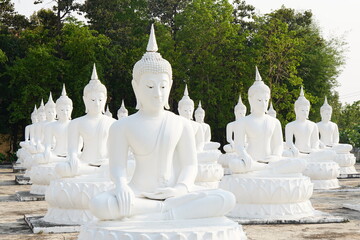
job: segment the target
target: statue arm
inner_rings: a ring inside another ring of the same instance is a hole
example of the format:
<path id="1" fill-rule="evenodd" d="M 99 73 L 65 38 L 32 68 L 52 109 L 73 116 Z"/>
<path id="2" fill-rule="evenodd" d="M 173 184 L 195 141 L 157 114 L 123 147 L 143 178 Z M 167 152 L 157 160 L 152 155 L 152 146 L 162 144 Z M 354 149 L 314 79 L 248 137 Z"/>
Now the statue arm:
<path id="1" fill-rule="evenodd" d="M 206 124 L 205 140 L 205 142 L 210 142 L 211 140 L 211 129 L 209 124 Z"/>
<path id="2" fill-rule="evenodd" d="M 27 126 L 25 128 L 25 141 L 29 141 L 30 139 L 30 128 L 31 127 Z"/>
<path id="3" fill-rule="evenodd" d="M 314 122 L 314 126 L 311 136 L 311 148 L 314 149 L 318 149 L 320 147 L 319 132 L 317 125 Z"/>
<path id="4" fill-rule="evenodd" d="M 78 155 L 78 151 L 80 142 L 80 138 L 79 127 L 78 121 L 74 120 L 70 122 L 68 129 L 68 154 L 70 158 L 76 157 L 77 159 Z"/>
<path id="5" fill-rule="evenodd" d="M 53 137 L 52 128 L 49 126 L 47 126 L 45 132 L 44 141 L 44 145 L 45 149 L 44 154 L 45 160 L 49 161 L 51 152 L 51 150 L 53 139 L 54 135 Z"/>
<path id="6" fill-rule="evenodd" d="M 233 129 L 234 139 L 236 136 L 236 143 L 235 150 L 240 157 L 249 157 L 251 158 L 249 154 L 247 152 L 245 147 L 246 145 L 246 135 L 245 124 L 243 121 L 238 124 L 237 123 L 236 129 Z"/>
<path id="7" fill-rule="evenodd" d="M 285 128 L 285 135 L 286 145 L 290 150 L 295 157 L 299 155 L 299 151 L 295 145 L 294 145 L 293 141 L 294 133 L 293 128 L 291 124 L 287 124 Z"/>
<path id="8" fill-rule="evenodd" d="M 334 125 L 335 123 L 335 128 L 333 134 L 333 140 L 334 142 L 332 143 L 337 144 L 339 143 L 339 131 L 338 126 L 335 122 Z"/>
<path id="9" fill-rule="evenodd" d="M 183 130 L 183 132 L 177 145 L 177 151 L 179 154 L 179 159 L 181 166 L 181 170 L 177 182 L 177 184 L 185 185 L 187 189 L 194 184 L 197 174 L 197 156 L 195 140 L 192 132 L 192 128 L 190 124 L 185 123 Z"/>
<path id="10" fill-rule="evenodd" d="M 234 142 L 233 135 L 234 130 L 233 132 L 233 122 L 230 122 L 232 123 L 227 124 L 226 129 L 226 138 L 228 143 L 233 146 Z"/>
<path id="11" fill-rule="evenodd" d="M 275 127 L 274 133 L 271 140 L 272 155 L 279 156 L 281 156 L 283 151 L 283 137 L 282 132 L 281 125 L 279 121 L 277 121 Z"/>
<path id="12" fill-rule="evenodd" d="M 204 132 L 202 127 L 199 123 L 198 125 L 198 129 L 195 135 L 196 141 L 196 148 L 198 152 L 199 152 L 203 151 L 204 147 Z"/>

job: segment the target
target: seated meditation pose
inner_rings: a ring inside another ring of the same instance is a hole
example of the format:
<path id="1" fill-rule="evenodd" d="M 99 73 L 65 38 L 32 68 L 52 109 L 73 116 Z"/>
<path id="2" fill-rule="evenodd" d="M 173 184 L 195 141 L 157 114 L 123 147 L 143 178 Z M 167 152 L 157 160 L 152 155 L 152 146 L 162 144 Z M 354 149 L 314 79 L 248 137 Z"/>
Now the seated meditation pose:
<path id="1" fill-rule="evenodd" d="M 193 121 L 192 119 L 194 111 L 194 101 L 189 97 L 187 85 L 186 84 L 183 98 L 179 101 L 178 105 L 178 109 L 179 115 L 185 118 L 189 121 L 192 126 L 194 133 L 198 154 L 197 152 L 198 164 L 198 173 L 195 184 L 210 188 L 218 188 L 219 181 L 220 181 L 224 174 L 224 171 L 221 165 L 216 162 L 221 154 L 221 152 L 217 149 L 221 146 L 219 143 L 211 142 L 209 138 L 207 143 L 205 139 L 206 131 L 211 132 L 210 126 L 204 122 L 205 112 L 202 108 L 198 108 L 197 111 L 199 122 Z M 211 136 L 208 132 L 208 137 L 212 137 Z"/>
<path id="2" fill-rule="evenodd" d="M 37 111 L 36 104 L 33 111 L 31 114 L 31 118 L 32 124 L 26 126 L 25 129 L 25 140 L 21 142 L 19 144 L 21 148 L 17 151 L 16 156 L 17 154 L 18 159 L 16 163 L 22 165 L 25 159 L 35 152 L 36 147 L 35 149 L 36 144 L 35 139 L 34 127 L 38 120 L 37 117 Z"/>
<path id="3" fill-rule="evenodd" d="M 120 120 L 112 125 L 109 136 L 109 156 L 111 176 L 115 184 L 115 189 L 96 196 L 91 202 L 90 207 L 92 213 L 102 221 L 83 226 L 78 239 L 96 239 L 96 236 L 113 236 L 117 239 L 210 239 L 242 239 L 243 235 L 241 227 L 234 225 L 233 222 L 223 217 L 233 207 L 235 202 L 233 194 L 223 190 L 204 190 L 194 185 L 197 172 L 196 145 L 192 126 L 188 120 L 164 109 L 169 107 L 167 102 L 172 84 L 172 69 L 170 63 L 158 54 L 153 26 L 152 26 L 147 51 L 134 67 L 132 85 L 136 96 L 138 112 Z M 133 152 L 136 163 L 136 168 L 132 180 L 128 183 L 126 174 L 127 156 L 129 147 Z M 221 237 L 218 232 L 222 231 Z"/>
<path id="4" fill-rule="evenodd" d="M 31 182 L 32 180 L 31 193 L 34 194 L 45 194 L 46 189 L 49 184 L 51 180 L 55 179 L 58 177 L 55 171 L 55 167 L 58 162 L 65 161 L 67 156 L 68 144 L 68 127 L 70 123 L 71 119 L 71 115 L 73 108 L 73 104 L 71 99 L 66 94 L 65 86 L 64 84 L 61 96 L 56 102 L 56 109 L 58 120 L 54 122 L 48 124 L 45 128 L 45 137 L 44 144 L 45 150 L 43 153 L 37 154 L 35 158 L 37 162 L 38 166 L 32 167 L 30 174 Z M 56 144 L 53 146 L 54 139 Z"/>
<path id="5" fill-rule="evenodd" d="M 89 201 L 94 195 L 107 190 L 113 187 L 113 183 L 104 173 L 108 168 L 103 166 L 108 165 L 108 159 L 107 142 L 110 126 L 116 120 L 103 114 L 107 96 L 107 88 L 99 81 L 96 70 L 94 65 L 91 79 L 84 89 L 83 94 L 83 98 L 85 105 L 86 115 L 72 120 L 69 124 L 68 129 L 68 140 L 67 157 L 65 161 L 58 163 L 55 167 L 56 174 L 61 178 L 52 181 L 46 191 L 45 197 L 48 204 L 49 204 L 48 211 L 44 218 L 44 221 L 61 224 L 81 224 L 93 220 L 94 216 L 89 211 L 88 207 Z"/>
<path id="6" fill-rule="evenodd" d="M 39 114 L 39 119 L 40 121 L 35 125 L 36 143 L 36 154 L 34 154 L 29 158 L 25 161 L 25 166 L 27 169 L 25 176 L 29 176 L 31 168 L 37 165 L 37 159 L 39 155 L 43 153 L 45 149 L 44 144 L 46 128 L 50 123 L 55 122 L 56 114 L 56 105 L 54 101 L 53 100 L 51 92 L 50 93 L 48 101 L 43 108 L 45 110 L 44 111 L 42 114 L 41 109 L 42 108 L 40 105 L 38 116 Z M 42 116 L 44 112 L 45 118 L 45 120 L 41 122 Z M 51 146 L 53 146 L 54 142 L 52 138 Z"/>
<path id="7" fill-rule="evenodd" d="M 235 194 L 237 201 L 236 207 L 228 215 L 232 217 L 249 218 L 272 219 L 290 219 L 312 215 L 314 211 L 309 200 L 312 194 L 313 189 L 309 178 L 300 173 L 305 169 L 306 163 L 304 159 L 286 159 L 281 156 L 283 147 L 282 130 L 279 120 L 268 115 L 266 113 L 270 97 L 270 89 L 263 82 L 257 68 L 256 69 L 256 79 L 253 85 L 248 89 L 248 97 L 251 109 L 251 113 L 248 116 L 238 119 L 233 129 L 234 139 L 234 147 L 236 154 L 233 158 L 229 160 L 229 167 L 233 175 L 226 175 L 220 183 L 220 187 Z M 247 142 L 245 145 L 245 138 Z"/>
<path id="8" fill-rule="evenodd" d="M 339 165 L 333 161 L 337 155 L 333 150 L 320 149 L 319 132 L 316 124 L 308 119 L 310 108 L 310 103 L 305 97 L 303 88 L 301 87 L 299 98 L 295 102 L 294 107 L 296 116 L 296 120 L 287 124 L 285 130 L 286 144 L 286 148 L 283 154 L 285 156 L 299 157 L 307 160 L 307 165 L 306 169 L 303 173 L 307 176 L 309 176 L 314 184 L 314 189 L 330 189 L 339 187 L 339 183 L 337 178 L 339 174 Z"/>
<path id="9" fill-rule="evenodd" d="M 275 119 L 277 114 L 273 107 L 272 101 L 271 103 L 270 101 L 270 106 L 267 112 L 268 115 L 274 117 Z"/>
<path id="10" fill-rule="evenodd" d="M 337 153 L 336 158 L 333 160 L 338 163 L 340 167 L 340 174 L 357 174 L 354 164 L 356 163 L 356 159 L 354 155 L 350 153 L 353 147 L 349 144 L 343 144 L 339 143 L 339 132 L 337 124 L 331 121 L 332 111 L 332 107 L 328 103 L 326 96 L 324 103 L 320 109 L 321 121 L 316 124 L 319 130 L 320 136 L 320 141 L 325 148 L 329 148 L 333 150 Z"/>
<path id="11" fill-rule="evenodd" d="M 120 108 L 118 109 L 117 114 L 118 120 L 124 117 L 127 117 L 128 115 L 128 111 L 125 106 L 124 101 L 123 99 L 122 102 L 122 103 Z"/>

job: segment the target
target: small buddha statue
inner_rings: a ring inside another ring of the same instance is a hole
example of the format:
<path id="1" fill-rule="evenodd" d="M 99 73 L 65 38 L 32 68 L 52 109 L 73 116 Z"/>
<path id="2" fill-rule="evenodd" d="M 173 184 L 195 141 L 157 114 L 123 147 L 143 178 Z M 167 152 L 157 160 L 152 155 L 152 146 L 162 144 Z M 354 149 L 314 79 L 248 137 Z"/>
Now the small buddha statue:
<path id="1" fill-rule="evenodd" d="M 112 114 L 109 109 L 109 107 L 107 104 L 106 110 L 104 114 L 109 117 L 112 118 Z"/>
<path id="2" fill-rule="evenodd" d="M 205 140 L 204 137 L 204 133 L 202 125 L 197 122 L 193 121 L 194 105 L 194 101 L 189 97 L 188 88 L 186 84 L 185 88 L 183 98 L 179 101 L 178 105 L 178 109 L 179 115 L 189 120 L 193 128 L 194 133 L 196 141 L 196 147 L 198 152 L 202 152 L 204 149 Z"/>
<path id="3" fill-rule="evenodd" d="M 230 212 L 228 216 L 235 218 L 249 219 L 253 218 L 260 219 L 290 219 L 313 215 L 314 211 L 309 200 L 312 194 L 313 189 L 309 178 L 302 175 L 307 163 L 304 159 L 286 158 L 281 156 L 283 148 L 282 128 L 279 120 L 266 114 L 268 108 L 270 96 L 270 88 L 263 82 L 256 66 L 255 81 L 248 91 L 248 98 L 250 105 L 250 114 L 235 121 L 233 128 L 234 141 L 233 144 L 234 153 L 229 154 L 228 163 L 229 169 L 231 174 L 224 176 L 220 183 L 220 188 L 231 191 L 235 194 L 237 201 L 235 208 Z"/>
<path id="4" fill-rule="evenodd" d="M 94 65 L 90 82 L 84 88 L 83 98 L 86 109 L 86 115 L 72 120 L 68 128 L 68 161 L 60 163 L 56 166 L 56 171 L 60 177 L 71 177 L 88 174 L 95 173 L 100 165 L 108 161 L 107 150 L 107 139 L 109 132 L 110 125 L 116 120 L 103 114 L 106 102 L 107 94 L 107 89 L 100 81 L 97 74 L 95 64 Z M 83 143 L 83 147 L 80 155 L 79 151 Z"/>
<path id="5" fill-rule="evenodd" d="M 128 111 L 125 106 L 124 101 L 123 99 L 122 102 L 122 103 L 120 108 L 118 109 L 117 114 L 118 119 L 120 119 L 124 117 L 127 117 L 128 115 Z"/>
<path id="6" fill-rule="evenodd" d="M 245 105 L 243 103 L 241 97 L 241 95 L 239 95 L 239 97 L 237 105 L 234 107 L 235 121 L 228 123 L 226 127 L 226 136 L 227 142 L 230 144 L 225 145 L 223 148 L 226 153 L 232 153 L 235 151 L 234 148 L 234 130 L 236 125 L 241 118 L 245 117 L 247 109 Z M 226 164 L 225 164 L 226 166 L 228 165 Z"/>
<path id="7" fill-rule="evenodd" d="M 320 109 L 321 121 L 317 123 L 318 131 L 319 129 L 321 147 L 322 146 L 328 149 L 334 150 L 337 154 L 334 161 L 339 164 L 340 168 L 340 174 L 356 174 L 357 172 L 354 166 L 356 159 L 354 155 L 350 153 L 353 147 L 349 144 L 345 144 L 339 143 L 339 132 L 337 124 L 331 121 L 332 107 L 328 103 L 326 96 L 324 103 Z"/>
<path id="8" fill-rule="evenodd" d="M 205 115 L 205 111 L 202 107 L 201 105 L 201 101 L 199 101 L 198 107 L 195 111 L 195 118 L 196 122 L 200 123 L 203 129 L 204 137 L 204 141 L 206 142 L 210 142 L 211 140 L 211 130 L 210 125 L 204 122 Z"/>
<path id="9" fill-rule="evenodd" d="M 303 88 L 301 87 L 299 98 L 295 102 L 295 107 L 296 120 L 287 124 L 285 128 L 286 148 L 283 154 L 285 156 L 299 157 L 302 158 L 307 159 L 307 166 L 304 172 L 305 175 L 309 176 L 314 184 L 314 189 L 327 189 L 340 187 L 337 179 L 339 172 L 339 168 L 338 164 L 334 162 L 336 155 L 335 151 L 324 149 L 320 149 L 319 132 L 316 124 L 308 119 L 310 108 L 310 103 L 305 97 Z"/>
<path id="10" fill-rule="evenodd" d="M 44 139 L 43 130 L 43 126 L 46 121 L 46 115 L 45 108 L 43 100 L 41 100 L 41 103 L 37 111 L 37 117 L 38 121 L 37 122 L 34 126 L 34 137 L 36 150 L 36 153 L 40 151 L 39 150 L 43 149 L 42 144 L 42 143 Z"/>
<path id="11" fill-rule="evenodd" d="M 274 117 L 275 119 L 277 114 L 273 107 L 272 101 L 271 103 L 270 101 L 270 106 L 267 112 L 268 115 Z"/>
<path id="12" fill-rule="evenodd" d="M 45 126 L 45 134 L 44 145 L 45 149 L 43 153 L 39 154 L 37 160 L 39 164 L 43 164 L 53 162 L 64 161 L 67 156 L 68 140 L 68 127 L 70 123 L 73 106 L 72 100 L 67 96 L 65 86 L 64 84 L 60 98 L 56 102 L 56 111 L 58 120 L 50 123 Z M 55 144 L 53 143 L 55 139 Z"/>
<path id="13" fill-rule="evenodd" d="M 147 51 L 143 56 L 141 60 L 136 63 L 133 70 L 132 86 L 136 96 L 138 112 L 114 123 L 111 127 L 108 140 L 109 145 L 110 175 L 115 184 L 115 189 L 96 196 L 90 203 L 90 208 L 93 214 L 101 220 L 119 220 L 118 224 L 127 223 L 123 218 L 128 218 L 143 222 L 157 220 L 201 219 L 222 216 L 234 206 L 234 197 L 231 193 L 221 190 L 204 190 L 200 187 L 195 186 L 194 182 L 197 174 L 197 153 L 193 126 L 189 120 L 174 114 L 163 107 L 169 109 L 168 100 L 172 83 L 172 69 L 170 63 L 157 52 L 157 46 L 153 27 L 152 25 Z M 136 163 L 136 167 L 132 179 L 128 183 L 126 170 L 129 148 L 133 152 Z M 182 111 L 186 109 L 179 107 Z"/>

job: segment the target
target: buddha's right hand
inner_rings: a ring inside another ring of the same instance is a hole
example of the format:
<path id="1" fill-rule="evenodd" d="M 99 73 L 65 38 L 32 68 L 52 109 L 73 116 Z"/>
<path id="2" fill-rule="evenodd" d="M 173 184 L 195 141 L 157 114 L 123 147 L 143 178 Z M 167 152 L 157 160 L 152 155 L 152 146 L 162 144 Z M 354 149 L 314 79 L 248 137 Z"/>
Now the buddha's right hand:
<path id="1" fill-rule="evenodd" d="M 80 163 L 79 159 L 75 156 L 71 155 L 69 161 L 71 171 L 72 175 L 76 175 L 79 169 L 79 165 Z"/>
<path id="2" fill-rule="evenodd" d="M 131 207 L 133 203 L 135 198 L 134 193 L 130 187 L 125 183 L 123 183 L 118 186 L 117 186 L 115 190 L 115 194 L 118 204 L 121 216 L 130 216 L 131 212 Z"/>
<path id="3" fill-rule="evenodd" d="M 290 149 L 290 150 L 292 153 L 294 157 L 295 157 L 299 156 L 299 152 L 300 153 L 298 149 L 299 148 L 297 148 L 294 146 L 293 145 Z"/>

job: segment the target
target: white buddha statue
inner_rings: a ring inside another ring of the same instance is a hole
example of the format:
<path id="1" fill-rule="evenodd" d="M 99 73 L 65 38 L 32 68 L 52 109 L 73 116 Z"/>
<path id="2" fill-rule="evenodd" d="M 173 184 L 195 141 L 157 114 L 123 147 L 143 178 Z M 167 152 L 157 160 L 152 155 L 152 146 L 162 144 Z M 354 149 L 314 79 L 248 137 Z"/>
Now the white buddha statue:
<path id="1" fill-rule="evenodd" d="M 196 122 L 200 123 L 203 129 L 204 137 L 204 142 L 206 143 L 211 141 L 211 130 L 210 125 L 204 122 L 205 115 L 205 111 L 202 107 L 201 105 L 201 101 L 199 101 L 198 107 L 195 111 L 195 114 L 194 112 Z"/>
<path id="2" fill-rule="evenodd" d="M 305 97 L 303 88 L 301 87 L 299 98 L 295 102 L 295 107 L 296 120 L 287 124 L 285 129 L 286 145 L 286 149 L 282 155 L 287 156 L 300 157 L 308 160 L 307 167 L 304 174 L 310 177 L 314 184 L 314 189 L 327 189 L 340 187 L 337 178 L 339 174 L 339 166 L 333 161 L 337 154 L 331 150 L 320 149 L 319 133 L 317 125 L 308 119 L 310 108 L 310 103 Z"/>
<path id="3" fill-rule="evenodd" d="M 138 112 L 120 120 L 112 125 L 109 136 L 109 152 L 111 176 L 115 184 L 115 189 L 103 193 L 93 199 L 90 205 L 91 212 L 102 221 L 84 227 L 80 232 L 79 239 L 94 239 L 105 231 L 110 235 L 132 239 L 170 239 L 193 235 L 199 232 L 206 235 L 208 231 L 216 232 L 205 239 L 227 239 L 240 239 L 242 232 L 233 222 L 222 217 L 226 213 L 234 206 L 234 197 L 231 193 L 221 190 L 204 190 L 194 185 L 197 172 L 196 145 L 192 125 L 188 120 L 165 110 L 168 106 L 169 93 L 173 82 L 171 65 L 158 52 L 153 27 L 152 25 L 147 51 L 134 67 L 132 85 L 136 96 Z M 132 180 L 128 182 L 126 176 L 127 155 L 129 147 L 133 152 L 136 163 L 136 168 Z M 216 234 L 219 228 L 226 232 L 222 236 Z M 230 224 L 234 227 L 231 234 L 228 233 Z M 109 232 L 105 226 L 113 226 Z M 218 227 L 211 228 L 216 223 Z M 219 224 L 225 220 L 226 224 Z M 147 231 L 148 227 L 152 232 Z M 105 220 L 114 220 L 109 222 Z"/>
<path id="4" fill-rule="evenodd" d="M 320 141 L 323 147 L 329 148 L 333 150 L 337 153 L 336 157 L 334 161 L 338 163 L 340 167 L 340 174 L 353 174 L 357 173 L 354 167 L 355 162 L 356 164 L 356 159 L 354 155 L 350 153 L 353 147 L 349 144 L 343 144 L 339 143 L 339 132 L 337 124 L 331 121 L 332 111 L 332 107 L 328 103 L 326 96 L 324 103 L 320 109 L 321 121 L 317 123 L 317 125 L 320 135 Z"/>
<path id="5" fill-rule="evenodd" d="M 37 117 L 38 121 L 37 122 L 34 126 L 34 135 L 35 145 L 36 149 L 34 153 L 38 153 L 41 148 L 43 151 L 42 143 L 44 138 L 43 133 L 43 126 L 47 119 L 46 120 L 46 115 L 45 108 L 43 100 L 41 100 L 41 103 L 37 111 Z"/>
<path id="6" fill-rule="evenodd" d="M 267 112 L 268 115 L 273 117 L 276 118 L 277 112 L 274 110 L 272 102 L 270 102 L 270 106 Z"/>
<path id="7" fill-rule="evenodd" d="M 110 126 L 116 120 L 103 114 L 106 102 L 107 94 L 107 88 L 102 84 L 98 78 L 95 66 L 94 64 L 93 72 L 89 83 L 85 86 L 83 98 L 86 109 L 86 115 L 72 120 L 69 126 L 68 135 L 68 161 L 58 164 L 55 168 L 60 177 L 72 177 L 81 175 L 94 173 L 98 170 L 97 166 L 107 162 L 107 139 Z M 83 148 L 81 154 L 78 152 L 83 139 Z"/>
<path id="8" fill-rule="evenodd" d="M 34 131 L 35 125 L 38 121 L 37 116 L 37 111 L 36 104 L 33 111 L 31 114 L 31 118 L 32 124 L 26 126 L 25 129 L 25 140 L 21 142 L 19 144 L 21 148 L 16 152 L 18 159 L 16 163 L 22 165 L 25 159 L 29 157 L 31 154 L 35 152 L 36 148 L 35 149 L 36 144 L 34 135 L 35 135 Z"/>
<path id="9" fill-rule="evenodd" d="M 237 205 L 229 215 L 233 217 L 249 218 L 280 219 L 308 216 L 313 214 L 313 209 L 309 200 L 312 193 L 312 185 L 309 178 L 302 175 L 301 173 L 305 168 L 306 164 L 305 160 L 299 159 L 286 159 L 281 156 L 283 147 L 282 130 L 279 120 L 268 115 L 266 113 L 270 97 L 270 89 L 263 82 L 257 68 L 256 69 L 256 78 L 254 84 L 248 89 L 248 97 L 251 109 L 251 113 L 247 116 L 237 120 L 233 127 L 234 141 L 233 145 L 236 155 L 229 159 L 228 165 L 233 175 L 228 175 L 223 178 L 220 184 L 221 188 L 232 191 L 235 195 L 237 199 Z"/>
<path id="10" fill-rule="evenodd" d="M 30 174 L 31 182 L 32 180 L 31 193 L 34 194 L 45 194 L 46 189 L 49 184 L 51 180 L 57 179 L 58 177 L 55 171 L 55 167 L 58 162 L 65 161 L 67 156 L 68 146 L 68 127 L 70 123 L 71 119 L 71 115 L 73 108 L 73 104 L 71 99 L 67 96 L 65 86 L 64 84 L 60 98 L 56 102 L 56 109 L 58 120 L 54 122 L 48 124 L 45 128 L 45 136 L 44 145 L 45 149 L 43 153 L 37 154 L 35 158 L 39 166 L 32 167 Z M 55 145 L 53 144 L 55 139 Z"/>
<path id="11" fill-rule="evenodd" d="M 113 183 L 105 172 L 108 171 L 108 152 L 107 147 L 109 130 L 115 119 L 109 117 L 104 114 L 105 105 L 107 96 L 107 88 L 99 81 L 94 63 L 93 71 L 90 82 L 85 86 L 83 95 L 86 111 L 86 115 L 72 120 L 68 127 L 68 144 L 66 161 L 58 163 L 55 168 L 56 173 L 60 178 L 52 181 L 47 189 L 45 196 L 49 206 L 46 214 L 44 220 L 48 222 L 62 224 L 82 224 L 94 220 L 94 216 L 89 211 L 89 201 L 95 195 L 103 191 L 113 188 Z"/>
<path id="12" fill-rule="evenodd" d="M 109 109 L 109 107 L 107 104 L 106 110 L 104 114 L 109 117 L 112 118 L 112 114 Z"/>
<path id="13" fill-rule="evenodd" d="M 196 143 L 196 147 L 198 152 L 202 152 L 204 149 L 205 141 L 203 128 L 201 124 L 197 122 L 193 121 L 194 105 L 194 101 L 189 97 L 188 88 L 186 84 L 185 88 L 183 98 L 179 101 L 178 105 L 178 109 L 179 115 L 189 120 L 192 126 L 194 132 Z"/>
<path id="14" fill-rule="evenodd" d="M 122 103 L 120 108 L 118 109 L 117 114 L 118 119 L 120 119 L 124 117 L 127 117 L 128 115 L 128 111 L 125 106 L 124 101 L 123 99 L 122 102 Z"/>

